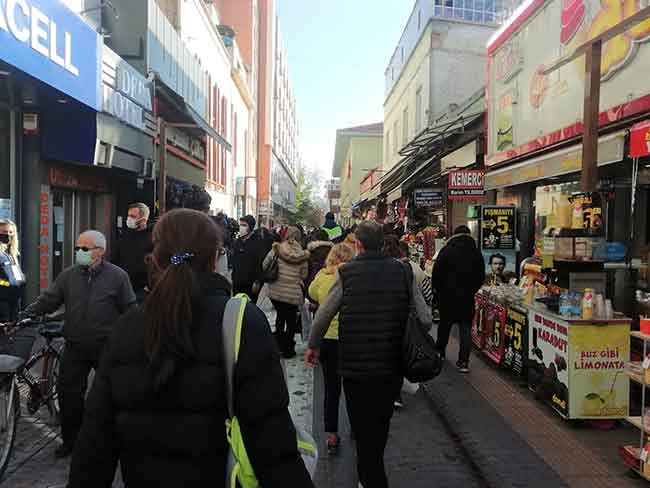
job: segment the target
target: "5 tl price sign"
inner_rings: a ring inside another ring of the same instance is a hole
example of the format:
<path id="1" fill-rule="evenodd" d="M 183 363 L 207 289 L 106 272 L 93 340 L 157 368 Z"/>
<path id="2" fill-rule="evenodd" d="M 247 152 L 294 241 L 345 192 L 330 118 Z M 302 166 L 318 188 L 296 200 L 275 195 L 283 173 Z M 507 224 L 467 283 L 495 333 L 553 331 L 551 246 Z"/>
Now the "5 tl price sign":
<path id="1" fill-rule="evenodd" d="M 481 245 L 483 250 L 515 250 L 516 246 L 516 211 L 515 207 L 509 206 L 482 206 L 481 236 Z"/>

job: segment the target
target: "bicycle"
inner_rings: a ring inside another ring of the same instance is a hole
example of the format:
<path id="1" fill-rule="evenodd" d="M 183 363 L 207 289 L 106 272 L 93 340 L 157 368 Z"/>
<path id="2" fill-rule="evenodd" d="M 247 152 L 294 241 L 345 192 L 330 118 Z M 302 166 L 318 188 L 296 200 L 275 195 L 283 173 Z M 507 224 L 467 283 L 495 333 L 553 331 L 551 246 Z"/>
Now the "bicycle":
<path id="1" fill-rule="evenodd" d="M 21 414 L 19 384 L 25 384 L 29 391 L 26 408 L 30 414 L 36 414 L 44 405 L 48 410 L 51 417 L 57 422 L 60 413 L 57 394 L 58 372 L 63 346 L 58 339 L 63 337 L 63 325 L 58 319 L 27 319 L 0 325 L 0 329 L 8 343 L 10 352 L 18 339 L 23 339 L 30 349 L 23 355 L 0 354 L 0 478 L 1 480 L 8 466 L 16 436 L 18 420 Z M 36 338 L 28 335 L 20 336 L 15 335 L 20 331 L 34 330 L 45 339 L 45 344 L 26 361 L 22 358 L 29 355 Z M 43 364 L 39 373 L 33 371 L 38 364 Z"/>

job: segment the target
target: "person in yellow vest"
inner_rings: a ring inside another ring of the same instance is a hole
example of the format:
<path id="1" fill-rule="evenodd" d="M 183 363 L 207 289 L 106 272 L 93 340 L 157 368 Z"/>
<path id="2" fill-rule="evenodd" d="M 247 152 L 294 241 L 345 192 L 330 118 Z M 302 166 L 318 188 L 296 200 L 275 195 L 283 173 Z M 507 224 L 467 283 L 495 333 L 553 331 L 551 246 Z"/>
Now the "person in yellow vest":
<path id="1" fill-rule="evenodd" d="M 325 224 L 320 228 L 327 233 L 330 241 L 337 244 L 343 241 L 344 237 L 344 232 L 342 227 L 336 223 L 334 214 L 331 212 L 327 212 L 325 219 Z"/>
<path id="2" fill-rule="evenodd" d="M 339 399 L 341 392 L 341 379 L 338 372 L 338 314 L 331 322 L 322 342 L 320 360 L 323 370 L 325 390 L 324 401 L 324 415 L 325 431 L 327 435 L 327 448 L 330 455 L 337 454 L 340 443 L 338 432 Z M 309 295 L 316 303 L 320 304 L 324 302 L 337 279 L 339 266 L 353 259 L 355 254 L 351 247 L 342 243 L 334 246 L 328 254 L 324 268 L 319 271 L 309 288 Z"/>

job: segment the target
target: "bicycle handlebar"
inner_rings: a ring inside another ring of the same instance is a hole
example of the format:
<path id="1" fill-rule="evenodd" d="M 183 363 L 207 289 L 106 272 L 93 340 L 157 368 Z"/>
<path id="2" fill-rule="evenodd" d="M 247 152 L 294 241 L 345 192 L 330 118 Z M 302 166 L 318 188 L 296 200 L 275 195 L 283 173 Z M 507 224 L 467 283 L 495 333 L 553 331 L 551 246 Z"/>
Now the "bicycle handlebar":
<path id="1" fill-rule="evenodd" d="M 39 317 L 29 317 L 10 322 L 0 323 L 0 327 L 5 333 L 14 329 L 20 329 L 32 326 L 39 325 L 43 325 L 62 321 L 62 316 L 58 316 L 52 317 L 43 316 Z"/>

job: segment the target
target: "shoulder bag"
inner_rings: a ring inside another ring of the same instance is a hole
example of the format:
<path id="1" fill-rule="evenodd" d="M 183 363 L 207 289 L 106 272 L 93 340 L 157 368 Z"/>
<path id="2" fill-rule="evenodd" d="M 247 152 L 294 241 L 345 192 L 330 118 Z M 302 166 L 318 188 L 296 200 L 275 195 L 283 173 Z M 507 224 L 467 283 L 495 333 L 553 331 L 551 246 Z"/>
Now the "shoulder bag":
<path id="1" fill-rule="evenodd" d="M 262 278 L 265 283 L 272 283 L 278 280 L 279 272 L 279 256 L 278 251 L 272 250 L 273 255 L 270 262 L 265 266 L 263 266 L 262 273 Z"/>
<path id="2" fill-rule="evenodd" d="M 228 418 L 226 422 L 226 434 L 229 445 L 226 476 L 226 488 L 260 488 L 260 484 L 257 479 L 247 453 L 239 422 L 235 414 L 234 407 L 235 402 L 234 393 L 234 373 L 239 354 L 246 306 L 249 300 L 245 294 L 239 294 L 228 301 L 224 313 L 222 329 L 228 405 Z M 297 446 L 308 471 L 313 479 L 318 459 L 318 451 L 313 437 L 306 431 L 295 427 L 297 435 Z"/>
<path id="3" fill-rule="evenodd" d="M 419 383 L 431 380 L 440 374 L 442 370 L 443 362 L 434 340 L 421 323 L 418 316 L 413 296 L 413 271 L 407 262 L 404 266 L 409 297 L 409 313 L 404 333 L 402 345 L 402 374 L 409 381 L 413 383 Z"/>

